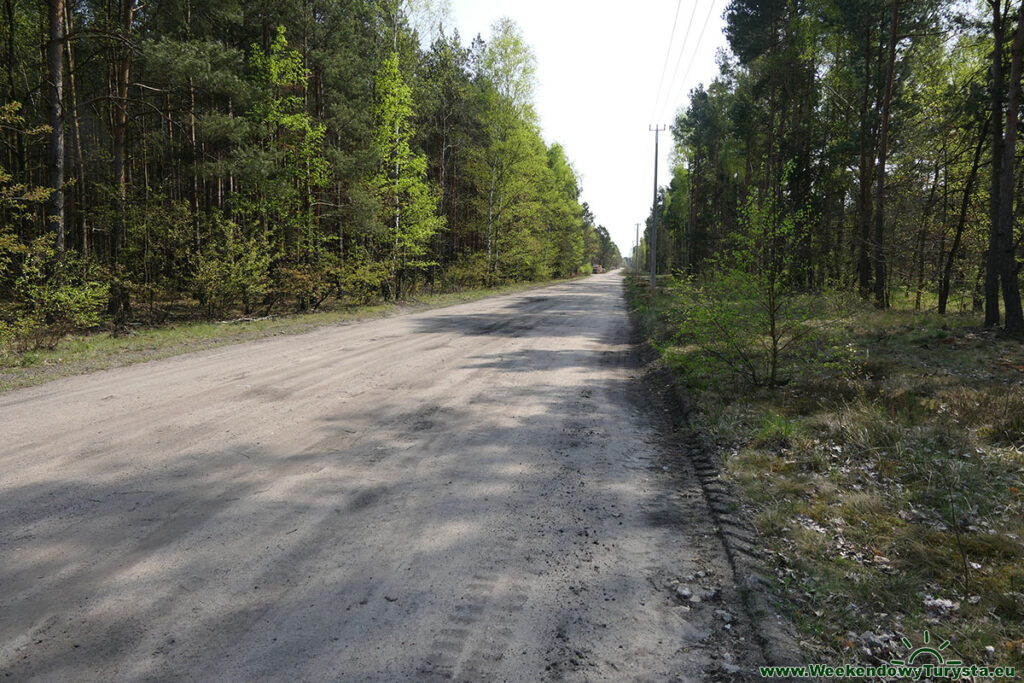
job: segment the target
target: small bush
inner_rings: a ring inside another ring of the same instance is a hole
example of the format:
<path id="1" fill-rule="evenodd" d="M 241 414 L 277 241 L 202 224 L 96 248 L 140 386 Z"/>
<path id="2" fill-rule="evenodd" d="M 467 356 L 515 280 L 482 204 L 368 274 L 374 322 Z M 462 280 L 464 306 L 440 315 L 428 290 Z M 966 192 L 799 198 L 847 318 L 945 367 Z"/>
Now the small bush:
<path id="1" fill-rule="evenodd" d="M 200 262 L 195 279 L 197 297 L 206 307 L 211 317 L 241 301 L 245 313 L 249 314 L 257 301 L 271 289 L 270 269 L 271 255 L 266 236 L 261 232 L 247 238 L 234 222 L 218 219 L 215 224 L 215 240 Z"/>
<path id="2" fill-rule="evenodd" d="M 774 387 L 784 385 L 799 377 L 826 374 L 838 376 L 849 373 L 856 363 L 855 355 L 836 341 L 826 324 L 841 315 L 840 309 L 826 295 L 769 292 L 770 285 L 738 269 L 721 268 L 694 278 L 675 279 L 669 288 L 675 300 L 670 313 L 670 321 L 676 331 L 675 344 L 694 347 L 698 352 L 687 362 L 701 374 L 720 377 L 729 375 L 754 386 Z"/>
<path id="3" fill-rule="evenodd" d="M 6 320 L 0 320 L 0 353 L 22 352 L 55 346 L 59 340 L 76 329 L 88 329 L 100 324 L 109 293 L 109 285 L 99 282 L 99 272 L 70 253 L 60 258 L 53 245 L 51 236 L 46 235 L 38 238 L 27 245 L 8 248 L 2 259 L 5 273 L 11 281 L 16 305 Z"/>
<path id="4" fill-rule="evenodd" d="M 388 270 L 385 264 L 371 260 L 365 250 L 361 248 L 357 250 L 350 250 L 344 263 L 337 272 L 337 286 L 340 296 L 356 304 L 365 304 L 370 303 L 380 298 L 384 286 L 389 276 Z"/>
<path id="5" fill-rule="evenodd" d="M 741 211 L 745 232 L 732 238 L 697 276 L 678 279 L 671 285 L 678 301 L 672 312 L 679 332 L 678 343 L 696 345 L 710 375 L 730 374 L 754 386 L 778 387 L 813 373 L 844 374 L 854 359 L 850 349 L 839 345 L 830 330 L 844 307 L 842 300 L 804 289 L 804 274 L 793 258 L 794 244 L 800 240 L 798 225 L 811 219 L 808 210 L 782 211 L 773 193 L 754 192 Z"/>
<path id="6" fill-rule="evenodd" d="M 482 253 L 473 253 L 461 257 L 444 269 L 441 280 L 444 288 L 454 291 L 461 291 L 466 288 L 481 286 L 487 280 L 486 255 Z"/>
<path id="7" fill-rule="evenodd" d="M 280 267 L 276 270 L 274 290 L 285 298 L 294 302 L 298 311 L 317 310 L 328 297 L 338 294 L 342 269 L 340 258 L 335 254 L 319 250 L 309 261 Z"/>

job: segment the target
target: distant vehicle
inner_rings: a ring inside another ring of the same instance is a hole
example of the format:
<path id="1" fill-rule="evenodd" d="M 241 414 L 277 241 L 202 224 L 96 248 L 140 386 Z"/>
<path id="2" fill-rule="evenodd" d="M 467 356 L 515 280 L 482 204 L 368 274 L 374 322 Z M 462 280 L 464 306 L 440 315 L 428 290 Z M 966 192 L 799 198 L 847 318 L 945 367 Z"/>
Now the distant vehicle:
<path id="1" fill-rule="evenodd" d="M 605 270 L 602 265 L 596 264 L 592 266 L 592 270 L 594 274 L 600 274 L 605 272 Z"/>

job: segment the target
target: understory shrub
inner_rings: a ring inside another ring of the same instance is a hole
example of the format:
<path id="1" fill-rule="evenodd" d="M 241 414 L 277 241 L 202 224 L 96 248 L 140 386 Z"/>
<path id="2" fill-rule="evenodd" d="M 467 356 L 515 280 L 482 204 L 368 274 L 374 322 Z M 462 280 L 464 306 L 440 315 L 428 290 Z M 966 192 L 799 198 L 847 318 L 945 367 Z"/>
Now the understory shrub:
<path id="1" fill-rule="evenodd" d="M 100 324 L 109 293 L 109 286 L 101 281 L 97 267 L 80 259 L 72 252 L 59 257 L 53 244 L 52 236 L 44 235 L 25 245 L 5 242 L 0 245 L 0 277 L 12 291 L 14 304 L 0 319 L 0 353 L 21 352 L 53 347 L 61 339 L 74 330 L 91 328 Z"/>
<path id="2" fill-rule="evenodd" d="M 484 283 L 487 275 L 487 266 L 486 253 L 472 253 L 460 257 L 444 269 L 442 277 L 442 286 L 447 289 L 458 291 L 466 288 L 477 287 Z"/>
<path id="3" fill-rule="evenodd" d="M 245 236 L 239 226 L 231 221 L 221 220 L 216 222 L 216 238 L 201 260 L 195 278 L 196 295 L 211 317 L 241 301 L 245 314 L 251 313 L 253 306 L 271 289 L 270 266 L 271 258 L 270 249 L 266 236 L 261 230 L 250 236 Z"/>
<path id="4" fill-rule="evenodd" d="M 729 374 L 755 386 L 775 387 L 789 383 L 800 374 L 842 372 L 853 361 L 851 352 L 838 346 L 829 325 L 841 316 L 841 299 L 806 287 L 807 274 L 801 270 L 794 256 L 802 238 L 799 226 L 811 220 L 807 211 L 783 212 L 772 192 L 753 192 L 743 210 L 744 233 L 735 235 L 697 275 L 674 279 L 670 287 L 676 301 L 671 311 L 679 345 L 695 347 L 698 351 L 696 362 L 711 375 Z"/>
<path id="5" fill-rule="evenodd" d="M 370 259 L 367 251 L 362 247 L 354 247 L 347 252 L 343 263 L 337 272 L 337 289 L 339 293 L 339 297 L 355 304 L 367 304 L 379 298 L 389 274 L 387 264 Z"/>

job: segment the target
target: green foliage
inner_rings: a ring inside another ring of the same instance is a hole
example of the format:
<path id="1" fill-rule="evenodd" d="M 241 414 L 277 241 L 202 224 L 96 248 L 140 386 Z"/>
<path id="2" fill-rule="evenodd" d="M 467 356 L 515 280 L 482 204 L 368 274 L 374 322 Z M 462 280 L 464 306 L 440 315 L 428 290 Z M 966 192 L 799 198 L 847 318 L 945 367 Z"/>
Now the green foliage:
<path id="1" fill-rule="evenodd" d="M 595 240 L 587 251 L 585 259 L 592 263 L 600 264 L 606 271 L 621 267 L 623 260 L 617 246 L 611 238 L 607 230 L 604 226 L 598 225 L 593 229 Z"/>
<path id="2" fill-rule="evenodd" d="M 317 123 L 308 110 L 301 92 L 305 89 L 311 73 L 303 64 L 303 55 L 288 46 L 284 26 L 279 26 L 275 37 L 268 50 L 263 50 L 256 44 L 252 44 L 250 62 L 255 73 L 256 99 L 248 115 L 251 137 L 235 151 L 233 160 L 245 182 L 243 192 L 232 199 L 232 206 L 240 213 L 239 222 L 258 222 L 271 234 L 266 237 L 274 245 L 275 257 L 294 257 L 305 235 L 313 228 L 314 218 L 311 201 L 314 192 L 329 182 L 330 168 L 322 149 L 326 133 L 325 124 Z"/>
<path id="3" fill-rule="evenodd" d="M 64 110 L 66 148 L 65 241 L 69 263 L 80 257 L 111 288 L 107 315 L 121 328 L 129 322 L 169 323 L 199 314 L 228 316 L 286 308 L 313 311 L 333 297 L 348 303 L 400 297 L 429 288 L 461 288 L 572 275 L 607 244 L 580 207 L 578 180 L 562 147 L 545 145 L 533 105 L 536 61 L 519 28 L 508 19 L 496 23 L 491 36 L 466 45 L 448 28 L 443 2 L 332 0 L 309 4 L 202 2 L 166 5 L 158 12 L 136 11 L 128 27 L 118 6 L 87 3 L 67 6 L 73 41 L 68 41 Z M 37 35 L 46 18 L 42 6 L 14 2 L 0 35 L 14 49 L 0 113 L 0 316 L 10 328 L 28 305 L 13 285 L 21 267 L 19 252 L 53 229 L 46 221 L 46 167 L 47 74 Z M 119 82 L 127 63 L 128 85 Z"/>
<path id="4" fill-rule="evenodd" d="M 60 259 L 53 245 L 51 236 L 42 236 L 27 245 L 17 245 L 12 249 L 9 242 L 0 245 L 0 263 L 6 263 L 6 285 L 11 287 L 18 305 L 0 321 L 0 352 L 25 351 L 52 347 L 62 338 L 74 330 L 91 328 L 99 325 L 110 287 L 100 280 L 102 274 L 94 267 L 70 255 Z"/>
<path id="5" fill-rule="evenodd" d="M 19 241 L 15 232 L 15 227 L 30 218 L 40 205 L 48 199 L 53 192 L 52 188 L 32 186 L 27 183 L 16 181 L 13 173 L 0 164 L 0 282 L 8 274 L 14 256 L 20 249 Z M 30 129 L 26 127 L 24 117 L 20 114 L 21 104 L 17 102 L 0 104 L 0 130 L 13 131 L 17 136 L 37 137 L 51 130 L 47 125 Z"/>
<path id="6" fill-rule="evenodd" d="M 302 263 L 291 266 L 283 266 L 277 269 L 274 290 L 286 298 L 296 302 L 296 308 L 300 311 L 317 310 L 328 297 L 335 292 L 339 266 L 335 264 L 328 265 L 322 262 L 316 263 Z M 326 260 L 337 261 L 335 255 L 329 255 Z"/>
<path id="7" fill-rule="evenodd" d="M 100 281 L 102 274 L 96 266 L 70 255 L 56 253 L 53 236 L 47 231 L 27 243 L 18 239 L 16 227 L 30 219 L 41 204 L 49 198 L 53 190 L 16 181 L 12 173 L 0 164 L 0 304 L 8 297 L 10 305 L 0 307 L 0 355 L 13 351 L 22 352 L 51 347 L 72 330 L 95 327 L 100 321 L 100 314 L 106 302 L 108 286 Z M 0 104 L 0 128 L 28 138 L 37 137 L 48 131 L 48 127 L 27 128 L 19 102 Z"/>
<path id="8" fill-rule="evenodd" d="M 214 227 L 216 238 L 211 249 L 204 253 L 199 265 L 195 280 L 196 293 L 211 317 L 240 302 L 246 315 L 250 314 L 257 303 L 271 288 L 270 266 L 271 260 L 270 246 L 265 233 L 259 232 L 247 237 L 233 221 L 220 219 L 215 221 Z"/>
<path id="9" fill-rule="evenodd" d="M 363 248 L 357 248 L 349 252 L 337 276 L 337 289 L 340 296 L 349 301 L 359 304 L 369 303 L 378 298 L 389 277 L 389 272 L 385 264 L 372 260 Z"/>
<path id="10" fill-rule="evenodd" d="M 48 199 L 53 189 L 40 186 L 30 186 L 26 183 L 16 182 L 12 173 L 0 164 L 0 217 L 3 221 L 0 225 L 0 229 L 7 228 L 15 222 L 29 218 L 31 209 Z M 7 129 L 25 137 L 38 137 L 50 131 L 50 126 L 26 127 L 24 117 L 20 114 L 21 106 L 19 102 L 0 103 L 0 129 Z"/>
<path id="11" fill-rule="evenodd" d="M 453 262 L 444 269 L 441 279 L 445 287 L 457 292 L 468 288 L 479 287 L 487 281 L 487 262 L 485 254 L 477 253 L 471 253 L 463 256 Z"/>
<path id="12" fill-rule="evenodd" d="M 837 318 L 841 313 L 833 309 L 834 300 L 821 294 L 800 291 L 793 276 L 795 227 L 803 217 L 802 212 L 782 216 L 777 201 L 754 192 L 749 199 L 745 211 L 745 232 L 732 237 L 731 246 L 710 262 L 712 266 L 696 276 L 679 278 L 670 286 L 678 301 L 673 309 L 673 322 L 678 328 L 678 343 L 695 345 L 701 352 L 700 364 L 709 375 L 729 373 L 753 385 L 774 387 L 788 383 L 796 376 L 824 370 L 820 364 L 843 365 L 843 355 L 821 321 L 825 317 Z"/>
<path id="13" fill-rule="evenodd" d="M 381 222 L 388 226 L 387 238 L 390 266 L 388 288 L 393 299 L 401 296 L 403 282 L 409 271 L 421 270 L 433 264 L 427 255 L 430 238 L 445 225 L 444 218 L 437 215 L 437 193 L 426 182 L 426 158 L 412 152 L 410 145 L 413 130 L 412 92 L 400 73 L 397 53 L 392 53 L 384 61 L 377 75 L 377 125 L 375 143 L 380 160 L 379 170 L 371 182 L 381 207 Z"/>
<path id="14" fill-rule="evenodd" d="M 545 203 L 547 207 L 549 224 L 553 227 L 552 261 L 551 270 L 561 276 L 569 276 L 584 263 L 584 233 L 590 226 L 584 222 L 584 209 L 578 202 L 579 192 L 579 185 L 577 173 L 572 167 L 561 145 L 555 143 L 547 151 L 547 168 L 551 179 L 547 182 L 548 192 Z"/>
<path id="15" fill-rule="evenodd" d="M 526 116 L 536 88 L 536 59 L 531 49 L 525 41 L 521 30 L 515 22 L 507 17 L 502 17 L 492 25 L 492 36 L 483 52 L 480 61 L 481 75 L 493 85 L 500 113 L 493 123 L 500 127 L 505 116 Z"/>
<path id="16" fill-rule="evenodd" d="M 198 263 L 195 225 L 187 202 L 151 202 L 139 201 L 126 207 L 126 216 L 133 229 L 129 231 L 124 251 L 125 259 L 133 265 L 130 272 L 122 275 L 133 297 L 149 305 L 151 314 L 159 318 L 155 303 L 177 296 L 178 292 L 190 285 Z"/>
<path id="17" fill-rule="evenodd" d="M 712 267 L 721 250 L 746 233 L 746 206 L 751 194 L 768 192 L 793 224 L 785 247 L 793 253 L 788 277 L 805 290 L 839 290 L 881 294 L 880 302 L 910 298 L 916 308 L 926 307 L 951 292 L 961 310 L 973 308 L 983 272 L 990 184 L 983 178 L 990 156 L 988 117 L 992 101 L 987 78 L 993 40 L 982 27 L 988 21 L 981 6 L 915 0 L 894 5 L 863 0 L 830 0 L 810 4 L 737 0 L 727 7 L 725 31 L 731 50 L 722 54 L 718 75 L 691 91 L 672 128 L 677 163 L 665 193 L 655 204 L 659 219 L 658 272 L 667 273 L 680 269 L 690 274 Z M 881 170 L 882 108 L 891 84 L 885 171 Z M 887 64 L 893 34 L 897 41 L 893 69 Z"/>
<path id="18" fill-rule="evenodd" d="M 346 275 L 345 261 L 341 255 L 331 250 L 328 239 L 318 241 L 312 235 L 298 261 L 279 265 L 274 272 L 274 294 L 295 303 L 297 310 L 302 311 L 317 310 L 330 296 L 341 296 Z M 350 254 L 349 265 L 355 261 Z"/>
<path id="19" fill-rule="evenodd" d="M 764 417 L 755 437 L 755 444 L 761 447 L 772 449 L 788 448 L 792 444 L 792 439 L 796 433 L 796 424 L 785 416 L 775 413 L 770 413 Z"/>
<path id="20" fill-rule="evenodd" d="M 303 182 L 307 188 L 325 186 L 329 177 L 329 166 L 323 157 L 321 149 L 327 126 L 316 122 L 305 106 L 304 97 L 295 93 L 295 89 L 304 89 L 312 73 L 303 64 L 303 57 L 299 52 L 288 47 L 284 26 L 280 26 L 268 52 L 263 52 L 256 43 L 252 47 L 252 64 L 258 75 L 258 82 L 267 89 L 268 96 L 258 100 L 253 111 L 256 121 L 268 128 L 264 139 L 271 138 L 282 155 L 282 163 L 288 174 L 295 180 Z"/>

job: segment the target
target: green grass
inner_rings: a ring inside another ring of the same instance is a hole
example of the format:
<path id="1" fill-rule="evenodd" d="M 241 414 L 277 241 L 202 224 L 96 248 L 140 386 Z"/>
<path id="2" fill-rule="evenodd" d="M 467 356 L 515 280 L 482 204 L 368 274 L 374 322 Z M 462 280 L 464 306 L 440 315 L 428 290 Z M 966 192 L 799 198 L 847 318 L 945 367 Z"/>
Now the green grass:
<path id="1" fill-rule="evenodd" d="M 187 322 L 156 326 L 139 326 L 125 333 L 98 332 L 68 336 L 53 348 L 15 353 L 0 354 L 0 391 L 8 391 L 44 383 L 58 378 L 143 362 L 206 349 L 279 335 L 298 334 L 322 327 L 392 316 L 404 313 L 465 303 L 499 295 L 525 291 L 566 281 L 564 279 L 538 283 L 520 283 L 491 288 L 472 289 L 454 293 L 433 294 L 395 303 L 383 303 L 359 306 L 342 306 L 317 312 L 276 316 L 260 320 L 229 322 Z"/>
<path id="2" fill-rule="evenodd" d="M 698 349 L 673 346 L 669 295 L 634 287 L 632 296 L 641 325 L 665 359 L 691 387 L 701 411 L 696 424 L 722 459 L 724 473 L 739 486 L 774 564 L 772 568 L 794 602 L 793 620 L 813 646 L 836 661 L 883 661 L 906 654 L 898 635 L 917 643 L 924 629 L 951 641 L 951 647 L 966 663 L 1024 665 L 1024 345 L 980 328 L 977 315 L 913 312 L 913 297 L 896 301 L 907 308 L 880 312 L 866 306 L 819 324 L 830 327 L 856 358 L 856 364 L 846 373 L 805 372 L 784 388 L 739 387 L 734 377 L 708 375 Z M 865 630 L 883 637 L 876 644 L 860 638 Z M 952 600 L 953 610 L 936 606 L 935 599 Z"/>

